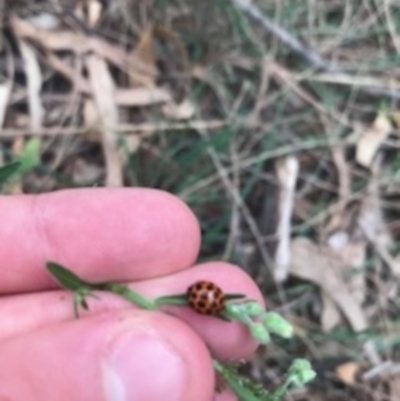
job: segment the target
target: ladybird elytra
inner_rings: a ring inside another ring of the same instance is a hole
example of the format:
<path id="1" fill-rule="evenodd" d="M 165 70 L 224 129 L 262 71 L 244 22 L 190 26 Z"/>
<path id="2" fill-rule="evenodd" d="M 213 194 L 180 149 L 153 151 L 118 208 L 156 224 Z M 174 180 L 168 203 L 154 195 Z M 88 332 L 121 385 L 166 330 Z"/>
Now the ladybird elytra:
<path id="1" fill-rule="evenodd" d="M 203 280 L 196 282 L 189 287 L 187 291 L 187 297 L 189 305 L 193 309 L 198 313 L 208 315 L 217 315 L 224 309 L 225 305 L 225 296 L 223 292 L 217 285 L 213 283 L 208 281 Z"/>

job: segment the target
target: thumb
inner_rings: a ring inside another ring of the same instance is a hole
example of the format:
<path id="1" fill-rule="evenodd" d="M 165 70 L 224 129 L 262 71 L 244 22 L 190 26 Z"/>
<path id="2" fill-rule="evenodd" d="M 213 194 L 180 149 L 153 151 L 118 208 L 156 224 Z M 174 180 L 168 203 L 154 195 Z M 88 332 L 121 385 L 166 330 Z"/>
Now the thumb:
<path id="1" fill-rule="evenodd" d="M 178 320 L 160 313 L 143 311 L 125 311 L 76 320 L 45 328 L 0 344 L 0 399 L 11 399 L 15 401 L 51 401 L 58 399 L 81 401 L 159 401 L 167 399 L 171 401 L 211 401 L 214 391 L 214 374 L 209 353 L 202 341 L 190 328 Z"/>

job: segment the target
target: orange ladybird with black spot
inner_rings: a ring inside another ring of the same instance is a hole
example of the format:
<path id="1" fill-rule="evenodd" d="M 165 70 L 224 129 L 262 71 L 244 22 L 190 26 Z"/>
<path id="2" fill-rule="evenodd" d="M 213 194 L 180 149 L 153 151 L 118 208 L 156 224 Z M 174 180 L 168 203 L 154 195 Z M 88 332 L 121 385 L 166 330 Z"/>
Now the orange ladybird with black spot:
<path id="1" fill-rule="evenodd" d="M 209 281 L 202 280 L 196 282 L 189 287 L 187 291 L 187 296 L 188 302 L 191 308 L 200 314 L 208 315 L 212 315 L 216 316 L 224 309 L 225 305 L 225 296 L 222 290 L 215 284 Z"/>

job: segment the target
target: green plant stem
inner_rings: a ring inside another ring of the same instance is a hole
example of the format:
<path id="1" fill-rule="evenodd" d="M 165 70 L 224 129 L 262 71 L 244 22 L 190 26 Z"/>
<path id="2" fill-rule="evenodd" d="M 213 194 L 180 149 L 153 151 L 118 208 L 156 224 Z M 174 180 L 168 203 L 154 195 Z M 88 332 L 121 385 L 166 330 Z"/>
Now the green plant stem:
<path id="1" fill-rule="evenodd" d="M 148 299 L 135 292 L 130 289 L 125 285 L 116 283 L 108 283 L 97 286 L 93 286 L 97 289 L 108 291 L 118 295 L 136 304 L 144 309 L 149 310 L 157 310 L 157 306 L 156 302 Z"/>
<path id="2" fill-rule="evenodd" d="M 286 381 L 270 395 L 269 398 L 270 401 L 278 401 L 282 399 L 283 399 L 284 396 L 288 389 L 290 384 L 290 380 L 284 380 Z"/>
<path id="3" fill-rule="evenodd" d="M 223 365 L 223 364 L 213 358 L 213 366 L 216 372 L 218 372 L 226 381 L 229 385 L 231 389 L 236 395 L 240 401 L 269 401 L 268 394 L 266 393 L 262 396 L 256 394 L 253 390 L 248 387 L 244 386 L 239 374 L 233 376 L 232 374 L 228 373 L 227 369 Z"/>
<path id="4" fill-rule="evenodd" d="M 87 310 L 89 307 L 86 299 L 88 296 L 97 298 L 93 291 L 105 291 L 113 293 L 133 303 L 146 310 L 158 310 L 160 306 L 167 304 L 182 305 L 186 303 L 186 294 L 179 294 L 172 296 L 166 296 L 158 298 L 154 300 L 150 300 L 132 290 L 126 284 L 108 282 L 106 283 L 92 284 L 83 280 L 74 273 L 70 271 L 66 268 L 54 262 L 48 262 L 47 267 L 49 271 L 63 287 L 74 292 L 74 312 L 76 317 L 78 317 L 78 307 L 80 306 Z M 236 394 L 240 401 L 277 401 L 281 399 L 291 383 L 302 383 L 308 381 L 313 378 L 312 371 L 310 365 L 303 360 L 299 360 L 293 364 L 288 376 L 283 384 L 272 394 L 268 392 L 260 385 L 240 374 L 233 365 L 229 364 L 225 366 L 217 360 L 213 359 L 213 364 L 214 368 L 224 379 L 234 393 Z M 234 307 L 230 305 L 225 314 L 224 318 L 230 320 L 238 320 L 250 327 L 261 323 L 256 323 L 252 320 L 252 316 L 258 314 L 254 312 L 250 315 L 241 307 Z M 237 298 L 238 295 L 233 294 L 232 299 Z"/>

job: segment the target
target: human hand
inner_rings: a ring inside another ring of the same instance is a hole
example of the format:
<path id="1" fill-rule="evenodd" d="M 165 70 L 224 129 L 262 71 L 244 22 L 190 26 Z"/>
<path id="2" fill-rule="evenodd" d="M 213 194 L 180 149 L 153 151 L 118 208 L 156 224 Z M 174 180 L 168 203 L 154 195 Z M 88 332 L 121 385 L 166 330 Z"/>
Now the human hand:
<path id="1" fill-rule="evenodd" d="M 89 298 L 89 311 L 76 320 L 73 315 L 71 293 L 59 289 L 45 268 L 46 262 L 51 260 L 64 265 L 89 282 L 116 281 L 130 283 L 131 288 L 149 298 L 184 292 L 189 285 L 199 279 L 211 280 L 227 292 L 242 293 L 263 304 L 262 296 L 254 283 L 241 269 L 223 262 L 211 262 L 193 268 L 199 250 L 200 236 L 198 224 L 193 214 L 180 200 L 164 192 L 147 189 L 93 189 L 71 190 L 36 196 L 0 197 L 0 259 L 2 263 L 0 281 L 0 401 L 52 401 L 56 400 L 109 401 L 189 401 L 234 400 L 234 396 L 227 391 L 215 397 L 215 377 L 210 356 L 223 360 L 237 360 L 247 357 L 255 350 L 256 344 L 242 325 L 200 315 L 187 308 L 175 308 L 173 317 L 164 313 L 144 311 L 111 294 L 101 293 L 98 299 Z"/>

